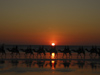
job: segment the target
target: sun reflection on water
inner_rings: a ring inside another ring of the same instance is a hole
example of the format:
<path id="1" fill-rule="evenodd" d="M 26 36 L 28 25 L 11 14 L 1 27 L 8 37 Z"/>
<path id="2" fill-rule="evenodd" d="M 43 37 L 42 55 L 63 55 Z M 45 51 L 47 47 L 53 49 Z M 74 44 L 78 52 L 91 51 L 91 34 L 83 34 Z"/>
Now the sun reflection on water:
<path id="1" fill-rule="evenodd" d="M 54 59 L 55 57 L 55 53 L 52 53 L 52 54 L 51 58 Z"/>
<path id="2" fill-rule="evenodd" d="M 55 67 L 54 66 L 55 62 L 56 61 L 52 61 L 52 68 L 54 71 Z"/>

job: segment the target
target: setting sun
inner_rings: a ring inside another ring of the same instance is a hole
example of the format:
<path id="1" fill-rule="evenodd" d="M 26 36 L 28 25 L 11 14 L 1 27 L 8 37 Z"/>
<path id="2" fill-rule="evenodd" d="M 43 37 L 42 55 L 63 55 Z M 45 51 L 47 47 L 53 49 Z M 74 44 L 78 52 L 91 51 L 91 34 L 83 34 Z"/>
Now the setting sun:
<path id="1" fill-rule="evenodd" d="M 55 43 L 52 43 L 52 46 L 55 46 Z"/>

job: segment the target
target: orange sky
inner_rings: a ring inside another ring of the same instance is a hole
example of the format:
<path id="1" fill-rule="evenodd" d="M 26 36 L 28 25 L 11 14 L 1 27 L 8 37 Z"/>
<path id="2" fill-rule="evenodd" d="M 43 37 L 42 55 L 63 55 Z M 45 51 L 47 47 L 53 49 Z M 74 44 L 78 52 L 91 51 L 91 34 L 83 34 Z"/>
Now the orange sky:
<path id="1" fill-rule="evenodd" d="M 33 1 L 29 0 L 30 1 L 25 0 L 19 1 L 21 0 L 13 1 L 14 0 L 7 1 L 1 0 L 0 3 L 0 10 L 1 8 L 0 17 L 0 43 L 13 44 L 25 44 L 44 45 L 49 45 L 53 42 L 54 42 L 58 45 L 99 45 L 100 43 L 100 30 L 99 32 L 100 24 L 100 8 L 99 10 L 100 5 L 100 1 L 99 0 L 93 1 L 95 0 L 89 0 L 85 1 L 75 0 L 70 1 L 62 0 L 53 1 L 53 0 L 48 1 L 46 0 L 43 1 L 39 0 L 38 1 L 36 0 Z"/>

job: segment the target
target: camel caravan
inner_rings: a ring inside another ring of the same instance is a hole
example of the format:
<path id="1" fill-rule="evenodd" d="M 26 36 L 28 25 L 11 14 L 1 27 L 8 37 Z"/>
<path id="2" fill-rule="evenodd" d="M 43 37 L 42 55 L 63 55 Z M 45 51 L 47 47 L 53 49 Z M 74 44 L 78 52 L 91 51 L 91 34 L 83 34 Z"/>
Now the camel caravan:
<path id="1" fill-rule="evenodd" d="M 7 50 L 9 52 L 12 58 L 15 57 L 20 57 L 21 53 L 22 52 L 23 52 L 25 57 L 27 57 L 28 54 L 30 58 L 31 57 L 33 56 L 34 59 L 34 56 L 38 58 L 46 58 L 46 53 L 49 53 L 50 55 L 50 59 L 52 55 L 52 53 L 54 53 L 56 58 L 58 58 L 58 53 L 62 53 L 62 58 L 67 57 L 65 58 L 69 57 L 69 59 L 72 58 L 72 54 L 74 53 L 78 54 L 77 55 L 76 54 L 77 58 L 81 58 L 85 59 L 86 55 L 86 53 L 88 53 L 90 58 L 96 58 L 98 55 L 100 58 L 100 48 L 96 47 L 98 46 L 93 46 L 89 49 L 87 48 L 83 48 L 83 46 L 80 46 L 76 49 L 72 49 L 68 46 L 66 46 L 61 50 L 56 48 L 56 46 L 52 46 L 50 47 L 52 48 L 48 49 L 43 46 L 39 46 L 38 49 L 33 49 L 32 46 L 27 46 L 27 48 L 25 49 L 20 49 L 17 45 L 11 48 L 5 48 L 5 46 L 3 43 L 0 47 L 0 57 L 6 56 L 5 57 L 6 59 Z"/>

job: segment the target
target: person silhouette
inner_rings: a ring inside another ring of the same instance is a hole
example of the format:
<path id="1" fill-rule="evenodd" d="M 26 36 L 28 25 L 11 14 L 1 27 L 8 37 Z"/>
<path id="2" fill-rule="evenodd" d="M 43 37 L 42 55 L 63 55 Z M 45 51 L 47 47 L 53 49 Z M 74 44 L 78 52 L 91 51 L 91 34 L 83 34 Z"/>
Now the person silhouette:
<path id="1" fill-rule="evenodd" d="M 0 49 L 1 57 L 2 55 L 3 57 L 4 53 L 6 58 L 6 53 L 4 48 L 4 44 L 2 44 Z"/>

